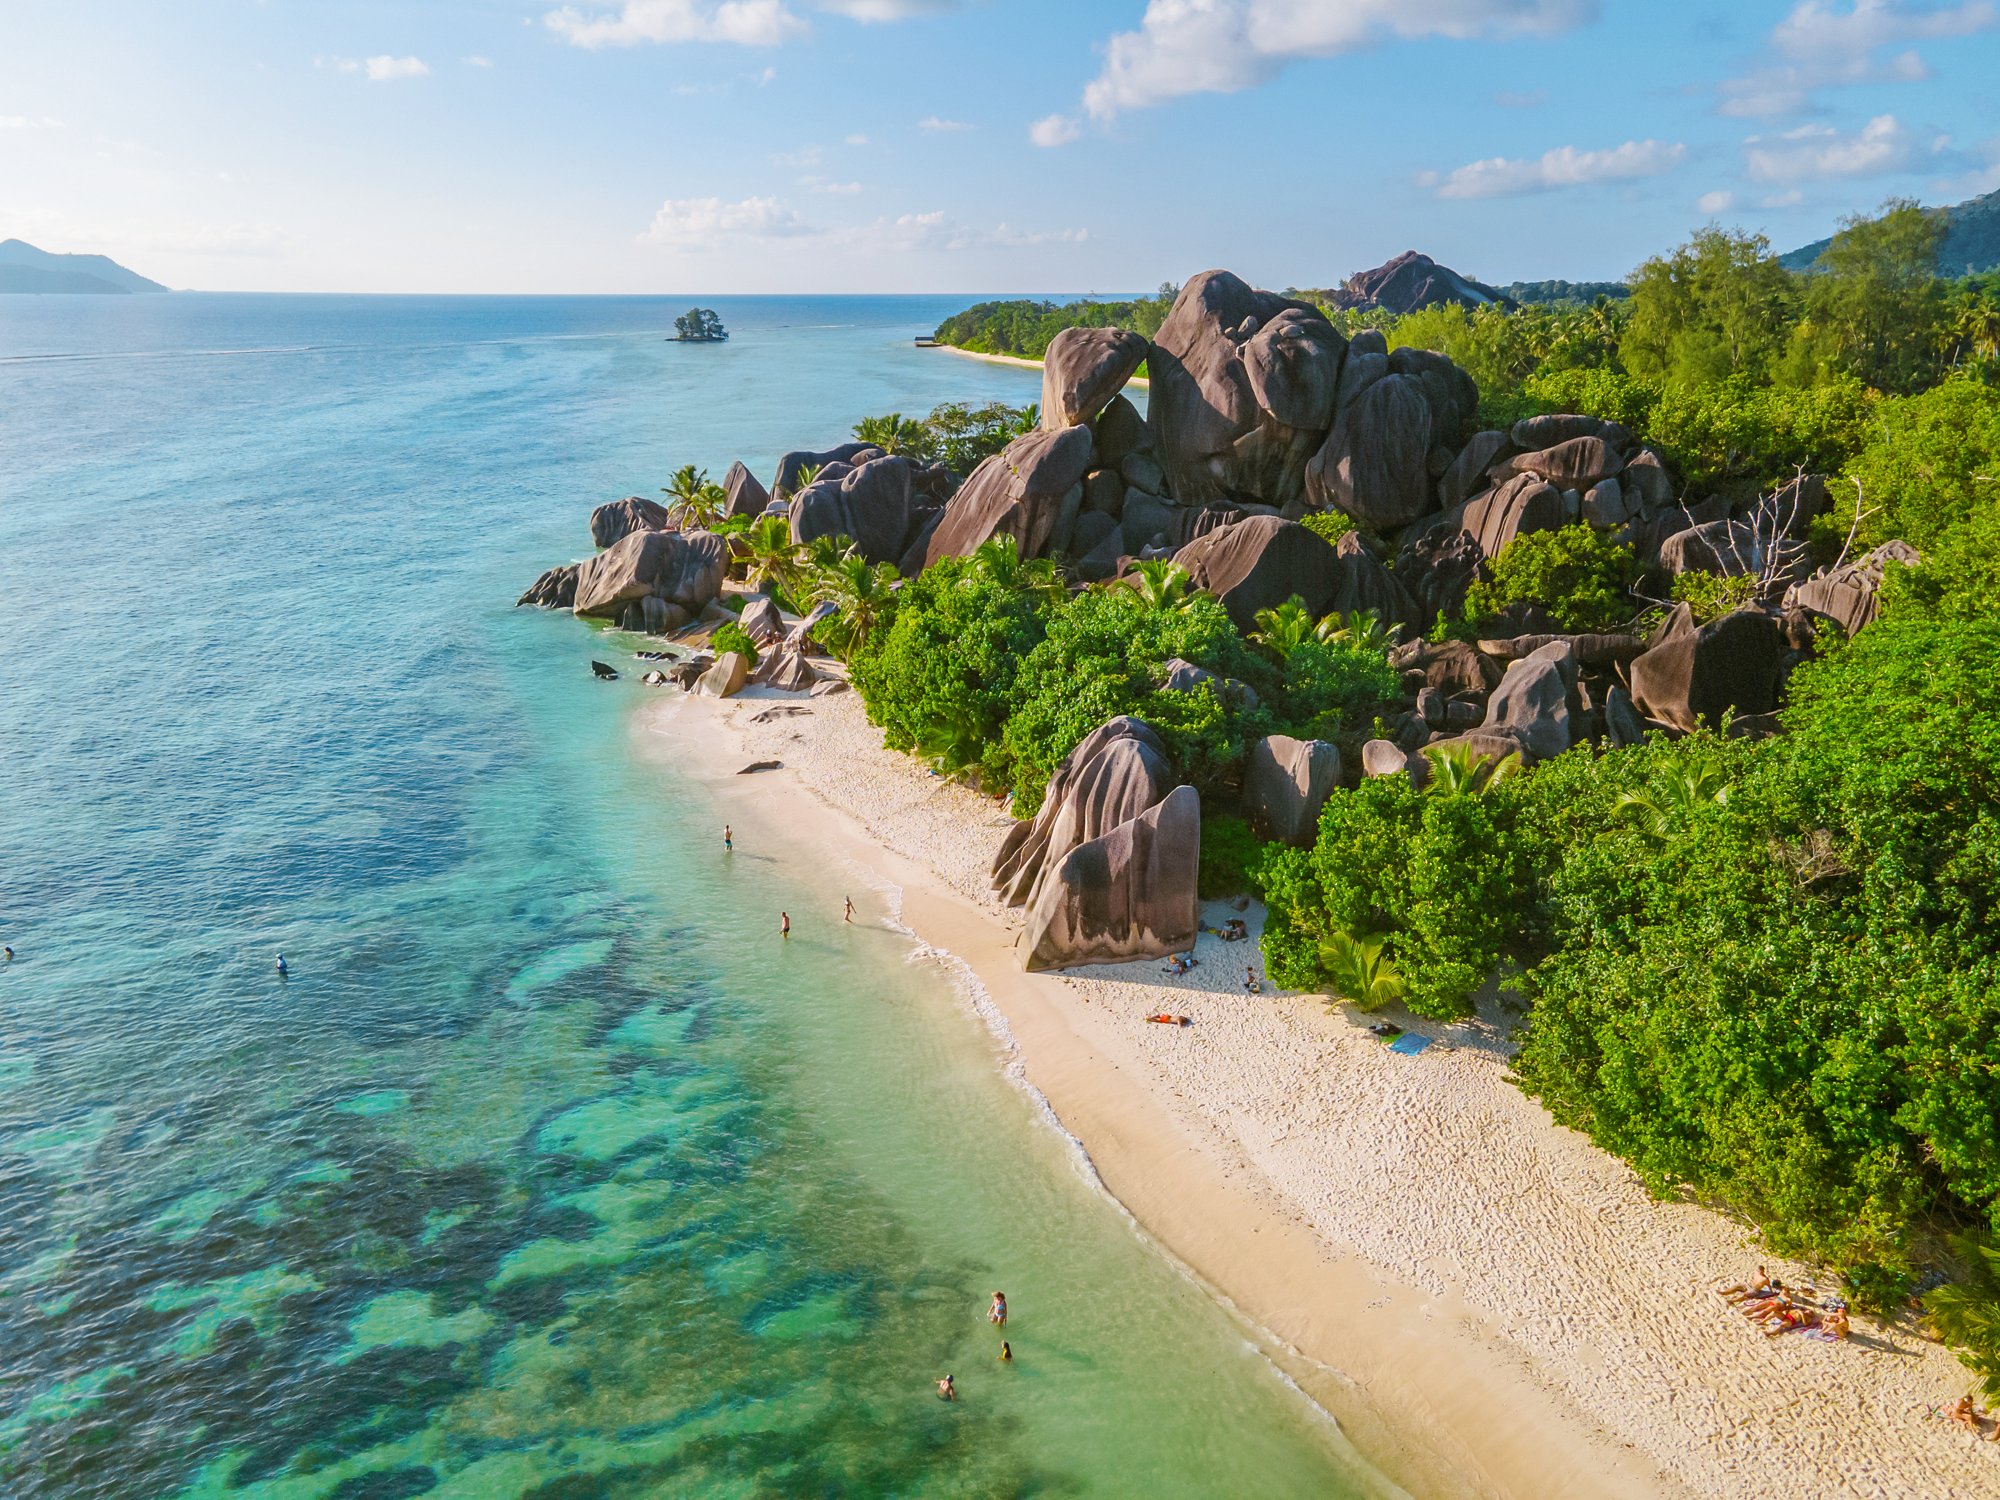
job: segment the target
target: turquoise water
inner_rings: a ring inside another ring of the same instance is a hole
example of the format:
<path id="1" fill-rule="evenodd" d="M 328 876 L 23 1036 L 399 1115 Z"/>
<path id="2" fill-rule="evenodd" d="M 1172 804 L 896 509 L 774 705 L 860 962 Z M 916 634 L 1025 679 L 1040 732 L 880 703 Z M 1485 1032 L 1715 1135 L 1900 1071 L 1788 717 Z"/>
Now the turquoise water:
<path id="1" fill-rule="evenodd" d="M 0 970 L 0 1494 L 34 1496 L 1117 1495 L 1357 1495 L 1375 1486 L 1334 1430 L 1272 1372 L 1224 1315 L 1143 1245 L 1001 1071 L 994 1040 L 866 901 L 856 929 L 806 921 L 782 952 L 745 936 L 775 901 L 800 914 L 836 906 L 835 876 L 794 850 L 721 852 L 702 792 L 631 754 L 636 687 L 591 682 L 584 663 L 622 646 L 568 618 L 509 608 L 541 567 L 580 552 L 592 503 L 656 487 L 679 463 L 771 465 L 780 448 L 839 439 L 858 416 L 956 398 L 1032 400 L 1038 378 L 909 347 L 951 299 L 744 299 L 716 304 L 737 337 L 720 349 L 663 343 L 677 305 L 634 299 L 175 298 L 0 298 L 0 931 L 19 956 Z M 1016 1366 L 1002 1370 L 982 1309 L 995 1286 L 1010 1293 Z M 966 1394 L 950 1407 L 930 1392 L 948 1369 Z"/>

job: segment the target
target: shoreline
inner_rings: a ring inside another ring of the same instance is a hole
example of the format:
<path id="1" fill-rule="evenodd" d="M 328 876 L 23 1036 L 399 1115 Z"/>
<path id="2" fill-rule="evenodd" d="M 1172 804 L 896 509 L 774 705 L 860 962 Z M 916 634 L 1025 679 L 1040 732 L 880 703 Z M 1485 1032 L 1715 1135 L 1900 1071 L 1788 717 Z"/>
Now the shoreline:
<path id="1" fill-rule="evenodd" d="M 936 343 L 925 347 L 943 350 L 960 357 L 990 363 L 1040 371 L 1044 368 L 1044 361 L 1017 356 L 996 354 L 969 350 L 956 346 L 943 343 Z M 1149 388 L 1150 382 L 1148 377 L 1131 377 L 1124 384 Z"/>
<path id="2" fill-rule="evenodd" d="M 1018 920 L 986 896 L 985 865 L 1010 820 L 1001 807 L 883 748 L 853 693 L 807 700 L 755 689 L 730 701 L 665 696 L 636 719 L 646 738 L 672 744 L 678 769 L 785 840 L 852 864 L 898 894 L 901 926 L 996 1018 L 1021 1074 L 1145 1237 L 1262 1337 L 1259 1345 L 1380 1471 L 1415 1495 L 1578 1496 L 1875 1494 L 1907 1497 L 2000 1493 L 2000 1456 L 1921 1414 L 1967 1380 L 1950 1353 L 1903 1327 L 1859 1318 L 1849 1345 L 1765 1339 L 1712 1294 L 1761 1262 L 1789 1280 L 1809 1273 L 1758 1248 L 1747 1229 L 1690 1204 L 1655 1202 L 1620 1163 L 1561 1126 L 1506 1081 L 1506 1045 L 1497 1023 L 1412 1027 L 1443 1041 L 1415 1059 L 1391 1055 L 1348 1014 L 1327 1014 L 1314 997 L 1232 990 L 1230 955 L 1205 938 L 1200 969 L 1176 979 L 1149 962 L 1029 976 L 1017 966 Z M 1193 1015 L 1188 1029 L 1148 1027 L 1139 1018 L 1160 1009 Z M 780 759 L 783 769 L 740 780 L 735 772 L 750 759 Z M 808 712 L 755 719 L 781 701 Z"/>

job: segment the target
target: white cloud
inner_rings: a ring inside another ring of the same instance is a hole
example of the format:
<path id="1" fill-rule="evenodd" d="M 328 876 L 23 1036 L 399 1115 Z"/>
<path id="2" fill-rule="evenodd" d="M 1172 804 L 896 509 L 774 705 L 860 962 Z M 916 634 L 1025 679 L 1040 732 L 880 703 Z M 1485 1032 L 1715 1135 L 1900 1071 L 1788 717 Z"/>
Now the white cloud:
<path id="1" fill-rule="evenodd" d="M 854 147 L 861 147 L 870 144 L 870 138 L 864 134 L 851 134 L 845 137 L 845 144 Z"/>
<path id="2" fill-rule="evenodd" d="M 974 130 L 974 126 L 966 122 L 931 115 L 919 122 L 919 128 L 924 131 L 935 133 L 959 133 Z"/>
<path id="3" fill-rule="evenodd" d="M 1862 84 L 1923 81 L 1931 71 L 1919 53 L 1908 49 L 1886 58 L 1878 54 L 1910 43 L 1962 37 L 2000 26 L 2000 6 L 1993 0 L 1961 0 L 1957 3 L 1920 4 L 1907 0 L 1854 0 L 1844 7 L 1835 0 L 1801 0 L 1771 33 L 1772 61 L 1720 84 L 1720 112 L 1732 117 L 1764 117 L 1798 113 L 1813 107 L 1816 90 Z"/>
<path id="4" fill-rule="evenodd" d="M 370 81 L 379 82 L 393 81 L 428 76 L 431 69 L 420 59 L 413 56 L 398 57 L 389 55 L 381 55 L 367 58 L 365 65 L 366 74 Z"/>
<path id="5" fill-rule="evenodd" d="M 474 54 L 461 59 L 465 65 L 477 68 L 491 68 L 493 64 L 492 59 L 483 55 Z"/>
<path id="6" fill-rule="evenodd" d="M 62 128 L 62 122 L 56 118 L 45 116 L 0 115 L 0 130 L 25 131 L 55 129 Z"/>
<path id="7" fill-rule="evenodd" d="M 1726 190 L 1718 190 L 1705 193 L 1698 198 L 1696 205 L 1699 212 L 1706 216 L 1717 216 L 1727 212 L 1733 207 L 1735 199 L 1734 193 Z"/>
<path id="8" fill-rule="evenodd" d="M 807 25 L 780 0 L 723 0 L 719 4 L 706 0 L 625 0 L 616 12 L 587 14 L 570 5 L 547 13 L 543 19 L 549 28 L 571 44 L 590 49 L 646 43 L 722 42 L 750 46 L 776 46 L 808 30 Z"/>
<path id="9" fill-rule="evenodd" d="M 1029 129 L 1030 140 L 1038 147 L 1051 148 L 1060 146 L 1076 140 L 1080 133 L 1080 125 L 1076 117 L 1057 113 L 1035 121 Z"/>
<path id="10" fill-rule="evenodd" d="M 952 252 L 991 247 L 1020 248 L 1055 244 L 1079 244 L 1089 240 L 1089 230 L 1082 228 L 1023 230 L 1002 222 L 989 229 L 959 224 L 941 210 L 880 219 L 853 230 L 843 231 L 837 238 L 879 250 L 900 251 L 926 250 Z"/>
<path id="11" fill-rule="evenodd" d="M 778 238 L 805 235 L 814 231 L 790 208 L 775 197 L 754 197 L 732 202 L 715 197 L 665 200 L 641 240 L 681 248 L 712 248 L 725 238 Z"/>
<path id="12" fill-rule="evenodd" d="M 1232 92 L 1264 83 L 1292 60 L 1348 53 L 1389 40 L 1440 37 L 1460 39 L 1563 31 L 1596 18 L 1599 0 L 1149 0 L 1139 30 L 1115 34 L 1105 46 L 1105 64 L 1083 95 L 1084 108 L 1098 120 L 1198 92 Z"/>
<path id="13" fill-rule="evenodd" d="M 1649 140 L 1628 142 L 1607 150 L 1581 151 L 1571 145 L 1553 149 L 1536 158 L 1511 159 L 1496 157 L 1464 165 L 1443 176 L 1429 172 L 1418 180 L 1421 186 L 1433 187 L 1441 198 L 1472 199 L 1522 195 L 1596 183 L 1628 181 L 1662 175 L 1679 166 L 1687 155 L 1684 145 Z"/>
<path id="14" fill-rule="evenodd" d="M 1892 115 L 1880 115 L 1869 121 L 1858 133 L 1844 133 L 1825 125 L 1807 125 L 1774 137 L 1752 137 L 1745 142 L 1746 171 L 1753 181 L 1772 185 L 1874 176 L 1901 170 L 1911 163 L 1915 149 L 1910 131 Z"/>

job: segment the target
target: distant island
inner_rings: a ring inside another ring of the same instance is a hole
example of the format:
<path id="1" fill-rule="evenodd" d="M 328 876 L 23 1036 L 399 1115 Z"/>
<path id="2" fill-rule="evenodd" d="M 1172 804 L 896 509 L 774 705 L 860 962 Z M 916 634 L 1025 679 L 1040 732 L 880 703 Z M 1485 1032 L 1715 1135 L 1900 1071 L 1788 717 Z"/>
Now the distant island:
<path id="1" fill-rule="evenodd" d="M 18 239 L 0 240 L 0 294 L 101 294 L 164 293 L 171 289 L 125 268 L 105 256 L 93 254 L 58 254 L 47 252 Z"/>
<path id="2" fill-rule="evenodd" d="M 2000 189 L 1958 204 L 1927 209 L 1926 214 L 1942 223 L 1943 231 L 1936 253 L 1935 272 L 1944 277 L 1971 276 L 2000 268 Z M 1779 262 L 1789 270 L 1804 271 L 1813 268 L 1834 241 L 1830 238 L 1819 240 L 1782 255 Z"/>
<path id="3" fill-rule="evenodd" d="M 675 325 L 677 331 L 675 341 L 688 342 L 712 342 L 725 341 L 729 336 L 720 318 L 711 308 L 692 308 L 688 313 L 676 318 Z"/>

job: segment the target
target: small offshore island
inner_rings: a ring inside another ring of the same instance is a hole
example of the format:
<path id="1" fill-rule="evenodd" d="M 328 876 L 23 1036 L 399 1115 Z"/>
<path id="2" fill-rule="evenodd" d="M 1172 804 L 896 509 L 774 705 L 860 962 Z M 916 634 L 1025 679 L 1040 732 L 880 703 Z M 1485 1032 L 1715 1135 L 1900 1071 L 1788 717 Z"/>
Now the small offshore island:
<path id="1" fill-rule="evenodd" d="M 1408 257 L 1379 283 L 1440 288 L 1403 307 L 1262 291 L 1219 269 L 1163 292 L 1150 327 L 1072 324 L 1047 340 L 1040 408 L 955 407 L 863 421 L 849 442 L 786 452 L 767 487 L 740 461 L 719 485 L 689 466 L 659 501 L 630 496 L 590 514 L 594 555 L 546 571 L 520 599 L 642 635 L 645 684 L 760 705 L 731 719 L 745 752 L 769 758 L 937 881 L 936 919 L 1015 1025 L 1057 1109 L 1143 1224 L 1254 1319 L 1454 1439 L 1439 1446 L 1508 1491 L 1536 1475 L 1591 1476 L 1608 1493 L 1976 1493 L 2000 1484 L 2000 1250 L 2000 941 L 1993 856 L 2000 819 L 2000 539 L 1990 487 L 2000 444 L 1999 354 L 1930 271 L 1942 226 L 1899 205 L 1842 232 L 1803 278 L 1754 238 L 1712 229 L 1633 274 L 1630 298 L 1534 305 Z M 1389 1284 L 1450 1304 L 1449 1319 L 1370 1319 Z M 1201 1160 L 1184 1170 L 1119 1123 L 1155 1118 Z M 1079 1045 L 1125 1076 L 1080 1080 Z M 1742 284 L 1762 288 L 1763 323 L 1744 326 Z M 1151 382 L 1145 416 L 1122 391 L 1143 365 Z"/>

